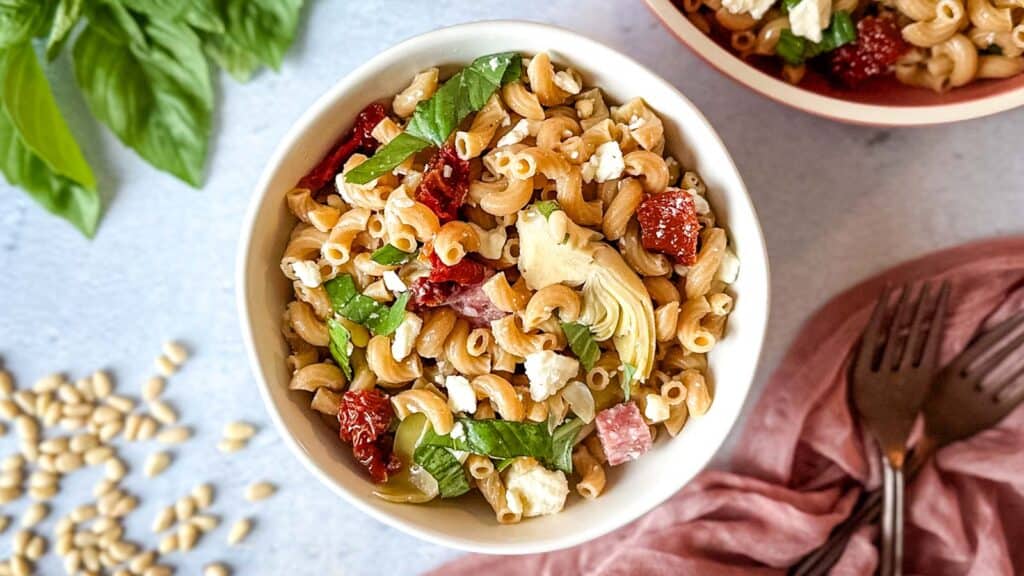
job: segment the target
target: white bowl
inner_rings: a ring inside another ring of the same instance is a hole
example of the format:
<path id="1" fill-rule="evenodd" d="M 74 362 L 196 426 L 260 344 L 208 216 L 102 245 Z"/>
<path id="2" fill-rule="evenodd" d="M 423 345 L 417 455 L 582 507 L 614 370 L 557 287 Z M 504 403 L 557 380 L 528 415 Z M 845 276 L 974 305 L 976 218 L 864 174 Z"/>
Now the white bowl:
<path id="1" fill-rule="evenodd" d="M 624 55 L 583 36 L 550 26 L 519 22 L 482 22 L 443 29 L 410 39 L 378 55 L 338 82 L 299 119 L 272 156 L 254 192 L 239 249 L 237 294 L 241 325 L 253 371 L 271 417 L 297 456 L 318 479 L 372 517 L 422 539 L 459 549 L 498 554 L 536 553 L 580 544 L 630 522 L 674 494 L 706 465 L 733 427 L 747 396 L 761 349 L 768 315 L 769 287 L 766 250 L 757 217 L 743 182 L 722 142 L 700 112 L 673 87 Z M 642 95 L 665 121 L 670 151 L 687 167 L 696 167 L 706 180 L 711 202 L 730 235 L 743 266 L 735 287 L 736 305 L 729 323 L 728 336 L 712 353 L 710 364 L 717 381 L 716 399 L 705 417 L 693 419 L 676 439 L 661 442 L 640 460 L 610 470 L 607 490 L 597 501 L 583 501 L 573 494 L 561 515 L 530 519 L 517 525 L 499 526 L 483 499 L 467 497 L 424 505 L 393 504 L 374 498 L 366 472 L 352 460 L 350 452 L 309 408 L 307 396 L 287 390 L 290 377 L 285 361 L 288 350 L 279 331 L 282 313 L 291 296 L 290 284 L 279 271 L 279 261 L 294 220 L 285 207 L 284 194 L 307 172 L 349 127 L 357 113 L 371 101 L 388 98 L 402 89 L 416 72 L 438 65 L 449 71 L 483 54 L 512 50 L 530 53 L 549 51 L 556 62 L 570 64 L 582 73 L 588 85 L 601 87 L 614 103 Z"/>
<path id="2" fill-rule="evenodd" d="M 742 59 L 694 26 L 671 0 L 646 0 L 647 5 L 677 39 L 722 73 L 748 88 L 781 104 L 819 116 L 847 123 L 876 126 L 917 126 L 949 123 L 987 116 L 1024 105 L 1024 75 L 1017 75 L 1006 79 L 977 81 L 941 94 L 900 83 L 892 77 L 877 78 L 854 90 L 837 87 L 810 70 L 800 85 L 794 86 Z"/>

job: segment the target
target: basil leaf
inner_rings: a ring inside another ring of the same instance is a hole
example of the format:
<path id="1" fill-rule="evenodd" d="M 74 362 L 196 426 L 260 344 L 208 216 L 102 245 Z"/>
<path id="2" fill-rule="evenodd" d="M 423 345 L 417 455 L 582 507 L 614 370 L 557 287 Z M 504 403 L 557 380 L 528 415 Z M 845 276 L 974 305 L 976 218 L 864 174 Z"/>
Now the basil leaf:
<path id="1" fill-rule="evenodd" d="M 430 147 L 431 143 L 405 132 L 404 132 L 376 151 L 375 155 L 345 174 L 345 181 L 357 184 L 366 184 L 379 177 L 389 173 L 407 158 L 420 151 Z"/>
<path id="2" fill-rule="evenodd" d="M 428 445 L 421 445 L 414 451 L 414 462 L 425 470 L 437 481 L 440 494 L 442 498 L 450 498 L 460 496 L 470 490 L 470 485 L 462 466 L 458 459 L 446 449 L 441 447 Z"/>
<path id="3" fill-rule="evenodd" d="M 821 42 L 817 43 L 811 42 L 802 37 L 797 36 L 787 29 L 783 29 L 780 33 L 779 41 L 776 46 L 776 54 L 790 65 L 799 66 L 809 59 L 834 50 L 856 40 L 856 28 L 849 14 L 843 10 L 833 13 L 829 27 L 823 31 Z"/>
<path id="4" fill-rule="evenodd" d="M 56 173 L 77 182 L 87 189 L 95 189 L 96 181 L 92 172 L 61 114 L 42 69 L 30 44 L 24 43 L 9 48 L 4 58 L 2 95 L 3 105 L 24 143 Z"/>
<path id="5" fill-rule="evenodd" d="M 547 219 L 548 219 L 553 212 L 561 210 L 559 203 L 555 200 L 546 200 L 533 203 L 533 207 Z"/>
<path id="6" fill-rule="evenodd" d="M 509 467 L 515 460 L 515 458 L 510 458 L 506 459 L 500 459 L 494 461 L 495 470 L 500 473 Z"/>
<path id="7" fill-rule="evenodd" d="M 466 434 L 458 439 L 449 435 L 441 436 L 431 432 L 423 439 L 423 444 L 438 446 L 474 453 L 497 459 L 505 459 L 523 456 L 531 456 L 545 463 L 552 459 L 552 435 L 548 432 L 546 423 L 516 422 L 495 419 L 479 420 L 467 418 L 458 418 Z"/>
<path id="8" fill-rule="evenodd" d="M 54 0 L 2 0 L 0 4 L 0 48 L 4 48 L 25 42 L 44 33 L 50 23 L 55 5 Z"/>
<path id="9" fill-rule="evenodd" d="M 585 425 L 583 421 L 577 418 L 566 421 L 553 432 L 552 437 L 552 458 L 548 464 L 555 469 L 561 470 L 567 474 L 571 474 L 573 470 L 572 453 L 579 432 Z"/>
<path id="10" fill-rule="evenodd" d="M 379 321 L 369 323 L 368 326 L 374 334 L 381 335 L 389 335 L 395 332 L 405 318 L 406 312 L 406 308 L 411 296 L 411 292 L 407 291 L 400 294 L 391 307 L 381 316 Z"/>
<path id="11" fill-rule="evenodd" d="M 388 244 L 371 253 L 371 260 L 379 264 L 386 265 L 398 265 L 406 263 L 415 257 L 418 252 L 405 252 L 390 244 Z"/>
<path id="12" fill-rule="evenodd" d="M 419 103 L 413 117 L 406 128 L 407 133 L 430 142 L 440 148 L 456 128 L 469 114 L 480 109 L 503 83 L 518 78 L 521 73 L 521 57 L 515 51 L 484 56 L 476 59 L 468 66 L 445 82 L 430 99 Z"/>
<path id="13" fill-rule="evenodd" d="M 346 318 L 356 323 L 369 326 L 371 322 L 378 322 L 381 317 L 386 313 L 386 307 L 375 300 L 362 294 L 357 294 L 342 307 L 339 313 Z"/>
<path id="14" fill-rule="evenodd" d="M 562 322 L 561 327 L 567 338 L 570 348 L 580 361 L 584 368 L 589 371 L 596 363 L 600 356 L 600 351 L 596 342 L 588 326 L 577 322 Z"/>
<path id="15" fill-rule="evenodd" d="M 83 0 L 59 0 L 51 27 L 46 47 L 46 58 L 51 61 L 59 55 L 71 32 L 82 16 Z"/>
<path id="16" fill-rule="evenodd" d="M 32 152 L 20 138 L 15 126 L 5 111 L 0 110 L 0 168 L 11 185 L 21 187 L 34 199 L 46 209 L 70 222 L 89 238 L 94 235 L 101 211 L 100 198 L 98 193 L 52 171 L 46 163 Z"/>
<path id="17" fill-rule="evenodd" d="M 90 22 L 76 41 L 73 52 L 75 73 L 92 113 L 124 142 L 157 168 L 168 172 L 195 186 L 200 184 L 210 134 L 213 93 L 208 66 L 195 33 L 186 25 L 149 18 L 143 28 L 149 47 L 133 42 L 126 46 L 113 40 Z"/>
<path id="18" fill-rule="evenodd" d="M 217 35 L 204 35 L 203 46 L 206 53 L 216 64 L 227 72 L 237 81 L 243 83 L 248 82 L 261 64 L 257 56 L 236 43 L 230 37 Z"/>
<path id="19" fill-rule="evenodd" d="M 355 297 L 358 293 L 354 280 L 350 275 L 345 274 L 336 277 L 324 283 L 324 288 L 328 295 L 332 306 L 332 310 L 336 313 L 340 313 L 347 303 Z"/>
<path id="20" fill-rule="evenodd" d="M 350 342 L 350 333 L 346 327 L 335 319 L 330 317 L 327 322 L 330 341 L 329 342 L 329 349 L 330 353 L 339 367 L 348 379 L 352 380 L 353 374 L 348 349 Z"/>
<path id="21" fill-rule="evenodd" d="M 234 46 L 252 55 L 259 61 L 276 70 L 280 67 L 284 54 L 293 42 L 298 24 L 300 12 L 303 4 L 302 0 L 224 0 L 224 19 L 226 35 Z"/>
<path id="22" fill-rule="evenodd" d="M 629 363 L 625 363 L 623 366 L 623 374 L 622 385 L 624 393 L 624 399 L 629 401 L 631 393 L 631 384 L 634 380 L 637 368 Z"/>

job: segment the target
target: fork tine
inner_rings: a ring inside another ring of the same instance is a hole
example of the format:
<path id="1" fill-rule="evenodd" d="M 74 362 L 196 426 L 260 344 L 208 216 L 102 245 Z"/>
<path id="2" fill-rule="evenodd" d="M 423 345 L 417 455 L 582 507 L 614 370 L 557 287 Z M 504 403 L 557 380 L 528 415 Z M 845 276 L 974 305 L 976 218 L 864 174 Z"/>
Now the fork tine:
<path id="1" fill-rule="evenodd" d="M 897 308 L 892 321 L 889 327 L 887 340 L 880 369 L 887 370 L 895 369 L 899 363 L 901 354 L 905 354 L 906 347 L 900 348 L 900 332 L 904 325 L 908 323 L 912 306 L 910 302 L 910 286 L 904 285 L 898 301 Z"/>
<path id="2" fill-rule="evenodd" d="M 929 332 L 921 356 L 920 365 L 927 366 L 933 366 L 937 364 L 943 335 L 947 310 L 951 292 L 951 286 L 948 280 L 943 282 L 939 294 L 935 309 L 931 319 Z"/>
<path id="3" fill-rule="evenodd" d="M 906 368 L 918 362 L 920 356 L 919 349 L 924 330 L 925 310 L 928 302 L 931 289 L 931 282 L 926 282 L 922 287 L 918 298 L 913 320 L 912 320 L 903 358 L 899 368 Z M 934 318 L 930 325 L 934 326 Z M 936 307 L 936 314 L 938 310 Z"/>
<path id="4" fill-rule="evenodd" d="M 993 369 L 1008 352 L 1012 352 L 1011 343 L 1015 343 L 1024 326 L 1024 322 L 1014 321 L 1008 330 L 1001 331 L 998 337 L 987 343 L 986 347 L 962 366 L 962 373 L 966 375 L 982 375 Z"/>
<path id="5" fill-rule="evenodd" d="M 1016 362 L 1008 362 L 1024 345 L 1024 331 L 1013 331 L 997 344 L 996 349 L 993 354 L 986 356 L 984 360 L 977 362 L 978 366 L 970 365 L 967 369 L 967 376 L 977 376 L 979 380 L 979 387 L 983 389 L 988 387 L 992 382 L 1001 382 L 1007 373 L 1011 373 L 1016 370 L 1020 357 L 1015 358 Z M 1011 340 L 1010 335 L 1016 335 Z"/>
<path id="6" fill-rule="evenodd" d="M 1000 403 L 1007 402 L 1007 410 L 1011 410 L 1017 405 L 1024 401 L 1024 366 L 1017 373 L 1001 386 L 994 397 L 995 401 Z"/>
<path id="7" fill-rule="evenodd" d="M 879 344 L 882 322 L 884 318 L 892 292 L 892 285 L 886 284 L 880 295 L 868 324 L 863 335 L 855 364 L 857 370 L 870 370 L 874 362 L 874 357 Z"/>
<path id="8" fill-rule="evenodd" d="M 961 373 L 976 360 L 987 352 L 989 352 L 995 344 L 1004 338 L 1006 334 L 1011 332 L 1024 323 L 1024 311 L 1003 321 L 983 334 L 970 344 L 957 358 L 956 362 L 951 368 Z"/>

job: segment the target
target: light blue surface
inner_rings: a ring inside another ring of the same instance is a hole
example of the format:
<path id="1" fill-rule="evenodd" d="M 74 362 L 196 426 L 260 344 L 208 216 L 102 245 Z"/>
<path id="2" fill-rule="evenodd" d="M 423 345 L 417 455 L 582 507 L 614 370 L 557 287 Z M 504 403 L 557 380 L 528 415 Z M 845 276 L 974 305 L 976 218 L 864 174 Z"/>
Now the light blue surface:
<path id="1" fill-rule="evenodd" d="M 102 366 L 115 372 L 122 389 L 136 394 L 165 338 L 181 338 L 194 352 L 194 359 L 171 381 L 167 396 L 199 435 L 177 453 L 173 468 L 155 480 L 140 479 L 141 460 L 156 447 L 133 446 L 129 452 L 136 467 L 127 487 L 141 495 L 145 508 L 129 522 L 129 538 L 156 545 L 147 527 L 155 511 L 201 481 L 214 481 L 219 493 L 216 510 L 228 523 L 243 514 L 258 518 L 255 531 L 243 547 L 224 549 L 225 524 L 188 556 L 174 555 L 180 574 L 197 574 L 204 561 L 225 558 L 242 574 L 340 575 L 417 573 L 457 553 L 401 535 L 354 510 L 308 476 L 269 426 L 242 351 L 234 302 L 234 259 L 240 223 L 253 185 L 271 151 L 294 120 L 336 80 L 379 51 L 404 38 L 450 24 L 482 19 L 523 18 L 569 26 L 626 52 L 676 84 L 706 114 L 728 145 L 751 191 L 765 227 L 774 274 L 773 315 L 758 385 L 762 384 L 801 322 L 830 296 L 855 281 L 909 257 L 976 238 L 1024 232 L 1024 163 L 1020 163 L 1020 128 L 1024 123 L 1024 110 L 949 127 L 889 131 L 840 125 L 796 112 L 760 98 L 719 75 L 675 42 L 638 0 L 419 1 L 317 2 L 305 11 L 301 35 L 279 74 L 264 73 L 243 87 L 222 76 L 206 187 L 198 192 L 150 168 L 91 121 L 72 82 L 68 62 L 62 58 L 54 74 L 57 96 L 99 177 L 109 206 L 96 240 L 87 242 L 67 225 L 45 213 L 21 193 L 0 183 L 0 359 L 26 383 L 58 369 L 77 377 Z M 226 459 L 214 450 L 223 423 L 239 417 L 264 425 L 248 450 Z M 56 510 L 61 513 L 88 499 L 95 470 L 69 480 Z M 260 505 L 246 504 L 240 495 L 244 485 L 259 478 L 280 483 L 279 495 Z M 61 574 L 52 554 L 39 573 Z M 0 456 L 15 449 L 12 435 L 0 442 Z M 56 515 L 45 524 L 49 535 Z"/>

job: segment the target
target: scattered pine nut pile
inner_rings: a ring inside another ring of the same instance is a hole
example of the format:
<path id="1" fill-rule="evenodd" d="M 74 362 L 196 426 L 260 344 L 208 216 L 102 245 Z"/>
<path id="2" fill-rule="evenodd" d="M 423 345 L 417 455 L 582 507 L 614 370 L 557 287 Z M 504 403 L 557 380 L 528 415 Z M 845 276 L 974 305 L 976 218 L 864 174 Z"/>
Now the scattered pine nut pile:
<path id="1" fill-rule="evenodd" d="M 155 363 L 158 374 L 143 383 L 139 399 L 118 393 L 110 376 L 102 370 L 72 383 L 59 374 L 46 376 L 27 388 L 18 388 L 11 374 L 0 368 L 0 436 L 7 435 L 7 423 L 11 423 L 20 443 L 18 452 L 0 459 L 0 506 L 28 497 L 32 502 L 22 514 L 11 542 L 11 558 L 0 561 L 0 576 L 28 576 L 36 573 L 36 564 L 50 549 L 61 558 L 67 575 L 170 576 L 176 569 L 166 561 L 169 554 L 189 552 L 220 525 L 222 519 L 209 510 L 215 499 L 215 487 L 203 482 L 160 511 L 150 525 L 159 539 L 156 548 L 148 549 L 143 543 L 126 538 L 123 522 L 138 507 L 139 499 L 120 486 L 130 470 L 118 452 L 118 444 L 153 442 L 168 449 L 191 440 L 192 428 L 178 424 L 178 412 L 161 397 L 171 376 L 188 360 L 188 350 L 179 343 L 167 342 Z M 101 467 L 104 473 L 92 491 L 92 502 L 75 507 L 55 523 L 51 546 L 38 525 L 52 513 L 49 503 L 61 492 L 61 479 L 83 469 Z M 246 422 L 226 423 L 217 449 L 226 454 L 243 450 L 258 430 Z M 172 452 L 156 450 L 147 457 L 142 471 L 147 478 L 158 476 L 174 463 Z M 229 545 L 241 543 L 254 527 L 252 518 L 238 518 L 225 535 Z M 267 499 L 277 491 L 270 482 L 257 482 L 247 487 L 244 496 L 250 503 Z M 232 572 L 225 563 L 207 564 L 203 576 L 228 576 Z M 0 534 L 8 531 L 13 519 L 0 512 Z"/>

